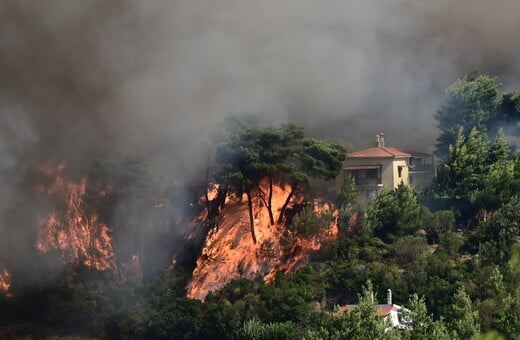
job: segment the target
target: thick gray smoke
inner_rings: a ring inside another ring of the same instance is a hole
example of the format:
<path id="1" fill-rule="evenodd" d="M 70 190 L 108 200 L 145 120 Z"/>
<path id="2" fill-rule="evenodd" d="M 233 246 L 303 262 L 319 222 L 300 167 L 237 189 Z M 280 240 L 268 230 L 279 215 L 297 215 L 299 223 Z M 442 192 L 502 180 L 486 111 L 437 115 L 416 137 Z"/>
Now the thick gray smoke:
<path id="1" fill-rule="evenodd" d="M 516 0 L 362 1 L 326 1 L 292 0 L 269 1 L 209 0 L 188 1 L 160 0 L 149 1 L 131 0 L 5 0 L 0 3 L 0 182 L 0 225 L 6 212 L 21 203 L 20 187 L 35 165 L 45 160 L 67 161 L 70 168 L 81 174 L 92 160 L 116 152 L 131 152 L 141 156 L 169 176 L 182 179 L 196 173 L 205 160 L 210 135 L 222 118 L 231 113 L 266 112 L 278 122 L 289 121 L 304 125 L 312 134 L 339 141 L 352 148 L 373 145 L 375 133 L 384 131 L 389 145 L 431 151 L 437 134 L 433 114 L 441 104 L 444 90 L 453 80 L 471 71 L 495 74 L 510 88 L 518 88 L 520 49 L 517 33 L 520 29 L 520 2 Z"/>

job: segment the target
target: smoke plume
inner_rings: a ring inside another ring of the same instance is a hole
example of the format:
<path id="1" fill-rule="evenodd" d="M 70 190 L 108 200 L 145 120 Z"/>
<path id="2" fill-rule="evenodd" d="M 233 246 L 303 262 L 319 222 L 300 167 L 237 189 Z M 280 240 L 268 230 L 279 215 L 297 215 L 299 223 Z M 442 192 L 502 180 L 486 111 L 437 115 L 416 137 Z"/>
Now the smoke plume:
<path id="1" fill-rule="evenodd" d="M 119 151 L 136 154 L 171 178 L 190 180 L 197 175 L 211 149 L 210 135 L 225 116 L 231 113 L 264 112 L 276 123 L 289 121 L 303 125 L 314 135 L 338 141 L 351 148 L 372 146 L 375 133 L 384 131 L 388 145 L 432 151 L 437 132 L 432 115 L 441 105 L 444 89 L 455 79 L 473 70 L 498 76 L 507 88 L 518 88 L 520 50 L 518 41 L 520 2 L 513 0 L 420 1 L 416 0 L 380 1 L 338 1 L 281 0 L 276 2 L 225 0 L 221 1 L 55 0 L 5 0 L 0 5 L 0 177 L 3 189 L 0 193 L 0 229 L 10 222 L 7 216 L 22 206 L 31 207 L 31 197 L 24 189 L 29 173 L 42 161 L 66 161 L 70 172 L 79 177 L 93 160 Z M 34 244 L 21 232 L 16 242 Z M 0 240 L 11 237 L 0 231 Z"/>

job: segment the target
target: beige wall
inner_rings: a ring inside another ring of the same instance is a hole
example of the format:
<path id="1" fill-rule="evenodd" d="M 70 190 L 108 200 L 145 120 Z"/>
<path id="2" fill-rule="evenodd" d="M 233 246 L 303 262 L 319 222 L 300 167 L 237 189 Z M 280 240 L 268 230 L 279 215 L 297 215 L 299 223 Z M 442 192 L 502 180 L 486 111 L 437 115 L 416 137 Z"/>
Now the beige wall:
<path id="1" fill-rule="evenodd" d="M 392 177 L 393 188 L 396 188 L 401 182 L 402 181 L 405 185 L 409 185 L 409 170 L 407 160 L 407 158 L 397 158 L 393 160 L 393 179 Z M 398 167 L 400 166 L 402 167 L 401 176 L 400 178 L 399 176 Z"/>
<path id="2" fill-rule="evenodd" d="M 423 189 L 430 184 L 433 175 L 433 171 L 424 171 L 419 172 L 415 170 L 411 172 L 409 165 L 409 157 L 392 158 L 348 158 L 345 162 L 345 167 L 366 166 L 381 166 L 381 176 L 382 190 L 391 190 L 397 187 L 402 181 L 405 185 L 413 187 L 417 189 Z M 360 192 L 360 199 L 362 204 L 367 204 L 373 194 L 367 190 L 363 191 L 359 188 Z M 336 193 L 339 193 L 345 177 L 345 171 L 343 171 L 336 179 L 335 183 Z M 398 167 L 402 166 L 401 177 L 399 177 Z M 413 177 L 411 183 L 409 177 Z M 433 165 L 431 169 L 433 170 Z"/>
<path id="3" fill-rule="evenodd" d="M 419 187 L 423 187 L 431 181 L 432 173 L 418 174 L 414 174 L 413 184 L 409 182 L 410 173 L 410 169 L 408 165 L 408 157 L 404 157 L 402 158 L 355 158 L 347 159 L 345 166 L 381 165 L 381 172 L 382 182 L 386 190 L 390 190 L 395 188 L 402 182 L 406 185 L 410 185 Z M 338 189 L 340 188 L 344 179 L 343 173 L 339 175 L 336 181 Z M 398 166 L 402 167 L 401 177 L 399 177 Z"/>
<path id="4" fill-rule="evenodd" d="M 393 158 L 347 158 L 344 166 L 354 166 L 377 165 L 381 165 L 381 180 L 385 189 L 393 189 L 392 185 L 395 181 L 394 177 L 397 177 L 397 173 L 394 174 L 394 170 L 397 171 L 397 166 L 394 166 Z M 341 175 L 339 188 L 342 184 L 344 179 Z"/>

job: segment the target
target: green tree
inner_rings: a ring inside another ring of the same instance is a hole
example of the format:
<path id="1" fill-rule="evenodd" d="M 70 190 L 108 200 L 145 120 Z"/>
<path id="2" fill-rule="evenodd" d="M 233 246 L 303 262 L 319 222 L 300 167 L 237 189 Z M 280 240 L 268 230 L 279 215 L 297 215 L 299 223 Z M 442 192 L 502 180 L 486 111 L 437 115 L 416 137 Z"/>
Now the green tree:
<path id="1" fill-rule="evenodd" d="M 499 92 L 501 84 L 497 82 L 497 79 L 488 75 L 471 73 L 455 81 L 447 88 L 445 102 L 435 115 L 440 133 L 437 141 L 435 154 L 443 160 L 449 153 L 449 146 L 455 144 L 458 132 L 462 127 L 462 135 L 465 137 L 469 136 L 471 130 L 475 128 L 482 133 L 486 134 L 491 138 L 501 127 L 510 135 L 520 135 L 520 94 L 516 92 L 507 92 L 500 96 Z"/>
<path id="2" fill-rule="evenodd" d="M 471 130 L 475 127 L 478 131 L 486 133 L 492 120 L 495 116 L 499 101 L 498 96 L 499 85 L 494 78 L 487 75 L 479 75 L 475 73 L 470 74 L 457 80 L 447 88 L 445 103 L 435 116 L 440 130 L 440 134 L 437 140 L 436 149 L 436 155 L 443 160 L 450 152 L 449 147 L 454 145 L 460 134 L 465 137 L 469 135 Z"/>
<path id="3" fill-rule="evenodd" d="M 284 135 L 284 129 L 265 128 L 263 129 L 246 129 L 248 138 L 253 142 L 258 149 L 258 159 L 254 164 L 256 173 L 258 171 L 257 179 L 255 182 L 257 192 L 267 208 L 271 225 L 275 223 L 272 209 L 273 177 L 282 170 L 283 164 L 290 154 L 292 141 Z M 267 196 L 264 192 L 259 182 L 263 177 L 267 178 L 268 182 Z"/>
<path id="4" fill-rule="evenodd" d="M 478 312 L 473 311 L 470 297 L 463 288 L 459 288 L 454 296 L 455 302 L 452 306 L 452 322 L 451 326 L 454 332 L 457 333 L 460 339 L 469 339 L 480 334 L 480 326 L 478 322 Z"/>
<path id="5" fill-rule="evenodd" d="M 479 292 L 480 299 L 476 301 L 476 309 L 479 314 L 479 321 L 483 330 L 496 329 L 497 323 L 502 317 L 504 315 L 504 311 L 507 307 L 508 293 L 502 272 L 498 266 L 490 267 L 484 267 L 479 274 L 479 282 L 484 281 L 481 285 Z"/>
<path id="6" fill-rule="evenodd" d="M 246 321 L 238 332 L 238 339 L 249 339 L 261 340 L 280 339 L 288 339 L 296 337 L 296 328 L 295 324 L 290 321 L 281 323 L 282 322 L 271 322 L 266 324 L 261 322 L 258 320 L 253 318 L 253 319 Z"/>
<path id="7" fill-rule="evenodd" d="M 486 173 L 482 176 L 480 188 L 471 193 L 470 201 L 477 209 L 486 210 L 496 210 L 502 205 L 506 203 L 517 193 L 520 188 L 517 181 L 515 179 L 516 173 L 519 169 L 512 158 L 512 151 L 502 131 L 500 129 L 489 149 L 488 156 L 488 167 Z"/>
<path id="8" fill-rule="evenodd" d="M 484 228 L 482 240 L 484 242 L 483 247 L 485 250 L 484 255 L 488 258 L 484 259 L 489 262 L 493 261 L 496 263 L 502 263 L 511 256 L 511 253 L 513 245 L 520 240 L 520 197 L 516 197 L 500 208 L 491 218 Z"/>
<path id="9" fill-rule="evenodd" d="M 424 256 L 427 250 L 427 243 L 425 239 L 421 237 L 410 235 L 406 235 L 396 240 L 392 247 L 393 253 L 395 256 L 395 258 L 399 265 L 404 268 L 409 267 L 414 261 L 416 259 L 422 256 Z"/>
<path id="10" fill-rule="evenodd" d="M 502 305 L 501 312 L 498 316 L 496 322 L 497 328 L 510 339 L 518 339 L 520 336 L 520 286 L 519 288 L 520 280 L 520 241 L 519 241 L 513 245 L 511 252 L 511 257 L 509 260 L 508 265 L 512 278 L 512 288 L 506 298 L 501 301 Z"/>
<path id="11" fill-rule="evenodd" d="M 512 155 L 512 150 L 501 128 L 496 135 L 490 147 L 488 160 L 489 164 L 510 160 Z"/>
<path id="12" fill-rule="evenodd" d="M 434 179 L 434 189 L 437 194 L 446 196 L 466 209 L 460 211 L 466 218 L 475 216 L 478 211 L 481 218 L 486 221 L 490 211 L 494 211 L 507 202 L 520 190 L 520 178 L 519 171 L 520 162 L 512 157 L 512 151 L 500 129 L 491 145 L 484 134 L 473 128 L 469 136 L 465 138 L 460 128 L 456 143 L 450 147 L 450 153 L 443 163 L 439 165 L 436 177 Z"/>
<path id="13" fill-rule="evenodd" d="M 455 214 L 450 210 L 443 210 L 432 213 L 427 210 L 423 215 L 423 227 L 427 233 L 428 241 L 432 243 L 439 243 L 443 237 L 449 236 L 455 225 Z"/>
<path id="14" fill-rule="evenodd" d="M 337 203 L 339 207 L 344 207 L 348 205 L 354 206 L 357 205 L 358 198 L 359 194 L 357 188 L 355 178 L 350 174 L 344 181 L 337 199 Z"/>
<path id="15" fill-rule="evenodd" d="M 516 189 L 519 189 L 519 190 L 516 191 L 519 192 L 520 191 L 520 150 L 518 150 L 514 153 L 513 157 L 513 161 L 515 172 L 514 170 L 513 185 Z"/>
<path id="16" fill-rule="evenodd" d="M 509 135 L 516 136 L 520 136 L 520 94 L 517 90 L 513 92 L 508 92 L 503 94 L 500 101 L 497 114 L 494 123 L 498 128 L 502 128 L 507 130 Z"/>
<path id="17" fill-rule="evenodd" d="M 385 339 L 385 329 L 389 326 L 383 317 L 376 314 L 376 305 L 377 303 L 374 292 L 372 282 L 369 280 L 363 288 L 362 294 L 358 295 L 359 301 L 358 305 L 349 313 L 349 320 L 351 324 L 350 334 L 344 334 L 345 338 L 356 339 Z"/>
<path id="18" fill-rule="evenodd" d="M 255 195 L 259 196 L 264 202 L 268 209 L 271 223 L 275 223 L 271 205 L 274 178 L 288 178 L 292 183 L 290 192 L 280 212 L 279 223 L 290 200 L 301 183 L 308 183 L 311 178 L 331 179 L 336 177 L 340 170 L 346 153 L 345 149 L 339 145 L 317 139 L 304 137 L 304 129 L 291 124 L 276 128 L 268 127 L 264 128 L 254 127 L 243 128 L 229 135 L 223 143 L 218 146 L 216 160 L 220 165 L 220 169 L 215 175 L 216 180 L 237 193 L 240 197 L 245 192 L 247 196 L 251 232 L 254 242 L 256 243 L 252 200 Z M 267 195 L 263 190 L 261 183 L 265 178 L 269 182 Z"/>
<path id="19" fill-rule="evenodd" d="M 420 211 L 420 207 L 413 189 L 401 183 L 395 190 L 383 192 L 370 203 L 367 213 L 367 223 L 376 236 L 388 242 L 394 241 L 396 237 L 410 234 L 416 231 L 421 226 Z"/>
<path id="20" fill-rule="evenodd" d="M 319 219 L 315 212 L 313 207 L 306 207 L 300 212 L 294 216 L 291 222 L 290 229 L 294 231 L 297 234 L 303 237 L 307 237 L 312 236 L 317 234 L 319 230 Z"/>
<path id="21" fill-rule="evenodd" d="M 327 180 L 333 179 L 338 175 L 342 168 L 346 155 L 346 149 L 340 145 L 323 140 L 312 138 L 302 138 L 300 144 L 294 144 L 292 156 L 285 165 L 286 174 L 290 182 L 291 190 L 282 207 L 279 216 L 278 223 L 282 223 L 286 209 L 291 199 L 301 184 L 308 184 L 311 178 Z"/>
<path id="22" fill-rule="evenodd" d="M 200 314 L 203 306 L 201 302 L 197 300 L 193 300 L 185 298 L 177 297 L 168 290 L 152 301 L 153 311 L 148 317 L 147 323 L 145 327 L 144 332 L 141 337 L 152 339 L 171 339 L 194 338 L 200 322 Z"/>
<path id="23" fill-rule="evenodd" d="M 255 143 L 255 139 L 250 137 L 257 131 L 250 128 L 241 130 L 235 134 L 230 135 L 224 143 L 218 146 L 217 151 L 216 160 L 221 166 L 219 171 L 214 175 L 218 182 L 229 188 L 229 190 L 236 192 L 239 197 L 242 197 L 242 193 L 246 192 L 248 203 L 248 211 L 250 223 L 250 229 L 252 237 L 254 243 L 257 243 L 254 226 L 254 220 L 252 199 L 253 195 L 252 191 L 258 184 L 260 171 L 271 171 L 271 167 L 266 169 L 267 165 L 260 162 L 259 153 L 259 148 Z"/>
<path id="24" fill-rule="evenodd" d="M 449 154 L 445 161 L 439 165 L 437 175 L 434 179 L 434 187 L 437 193 L 442 194 L 447 194 L 450 198 L 469 201 L 470 197 L 473 192 L 482 188 L 482 177 L 487 173 L 488 143 L 485 136 L 475 128 L 472 129 L 468 138 L 464 136 L 462 127 L 458 129 L 456 143 L 449 148 Z"/>
<path id="25" fill-rule="evenodd" d="M 474 206 L 478 210 L 484 211 L 486 219 L 488 214 L 486 212 L 489 210 L 493 211 L 509 201 L 514 195 L 518 193 L 520 188 L 517 181 L 515 181 L 515 174 L 517 170 L 513 161 L 509 160 L 504 160 L 490 165 L 486 174 L 481 177 L 481 187 L 470 194 L 470 201 Z"/>
<path id="26" fill-rule="evenodd" d="M 408 339 L 426 340 L 427 339 L 454 339 L 454 335 L 447 328 L 443 320 L 434 320 L 433 316 L 429 314 L 423 297 L 419 298 L 418 294 L 413 294 L 409 303 L 409 311 L 404 312 L 404 317 L 410 317 L 412 321 L 412 329 L 403 334 L 403 338 Z"/>

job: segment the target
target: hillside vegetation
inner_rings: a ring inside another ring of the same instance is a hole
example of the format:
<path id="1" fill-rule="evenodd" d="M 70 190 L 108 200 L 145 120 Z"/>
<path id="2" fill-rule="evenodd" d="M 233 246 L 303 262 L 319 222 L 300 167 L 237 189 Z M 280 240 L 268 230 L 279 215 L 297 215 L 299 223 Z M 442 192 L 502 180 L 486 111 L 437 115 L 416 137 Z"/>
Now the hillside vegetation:
<path id="1" fill-rule="evenodd" d="M 186 298 L 186 290 L 205 235 L 186 240 L 176 265 L 145 278 L 108 270 L 101 272 L 73 265 L 52 285 L 35 286 L 13 297 L 1 296 L 0 305 L 3 338 L 16 338 L 28 335 L 50 336 L 65 335 L 115 339 L 482 339 L 516 339 L 520 336 L 520 153 L 507 139 L 520 135 L 520 95 L 516 92 L 501 94 L 497 80 L 486 75 L 471 74 L 458 80 L 448 88 L 445 103 L 435 116 L 440 128 L 437 150 L 440 161 L 431 189 L 419 193 L 403 185 L 383 192 L 364 209 L 358 203 L 354 183 L 349 178 L 331 205 L 338 213 L 338 236 L 323 242 L 320 249 L 312 253 L 309 262 L 294 272 L 277 274 L 269 285 L 262 278 L 233 280 L 217 291 L 210 292 L 203 301 Z M 206 212 L 203 229 L 218 228 L 219 219 L 225 218 L 225 196 L 243 197 L 248 210 L 247 234 L 256 245 L 253 197 L 269 211 L 269 224 L 284 225 L 287 231 L 284 237 L 317 238 L 320 232 L 319 219 L 304 203 L 312 200 L 313 179 L 333 179 L 341 169 L 346 151 L 336 143 L 305 137 L 303 129 L 289 124 L 276 128 L 238 119 L 229 121 L 226 133 L 216 139 L 215 159 L 218 170 L 205 181 L 220 183 L 218 198 L 200 202 L 197 207 Z M 375 311 L 377 302 L 384 303 L 387 289 L 393 290 L 394 303 L 408 307 L 414 328 L 406 330 L 391 329 Z M 298 209 L 282 208 L 278 218 L 272 210 L 272 181 L 284 181 L 290 189 L 290 199 L 296 194 L 306 198 Z M 137 213 L 128 230 L 136 234 L 130 239 L 143 242 Z M 355 309 L 339 313 L 338 308 L 347 304 L 359 304 Z M 132 201 L 138 206 L 139 196 Z"/>

